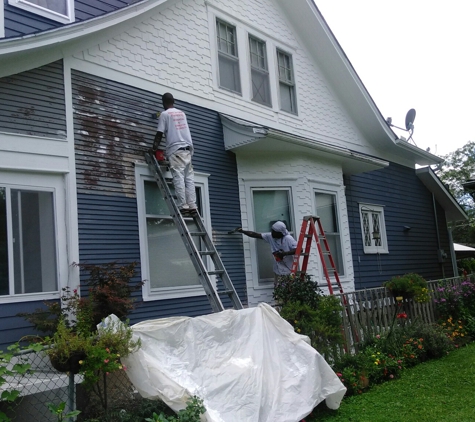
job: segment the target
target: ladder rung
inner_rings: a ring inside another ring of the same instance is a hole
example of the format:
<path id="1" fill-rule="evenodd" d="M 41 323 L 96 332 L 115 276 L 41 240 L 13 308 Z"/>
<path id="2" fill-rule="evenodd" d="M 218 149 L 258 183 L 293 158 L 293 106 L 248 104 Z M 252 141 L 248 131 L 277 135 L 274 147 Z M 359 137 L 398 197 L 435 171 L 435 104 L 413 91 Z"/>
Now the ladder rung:
<path id="1" fill-rule="evenodd" d="M 189 234 L 192 236 L 204 236 L 208 233 L 204 232 L 190 232 Z"/>
<path id="2" fill-rule="evenodd" d="M 202 255 L 206 255 L 211 256 L 209 255 L 213 255 L 216 253 L 213 251 L 199 251 L 199 254 Z"/>
<path id="3" fill-rule="evenodd" d="M 209 270 L 208 275 L 220 275 L 226 272 L 223 270 L 217 270 L 215 271 L 210 271 Z"/>
<path id="4" fill-rule="evenodd" d="M 232 290 L 224 290 L 220 291 L 218 291 L 216 292 L 220 295 L 230 295 L 234 294 L 234 291 Z"/>

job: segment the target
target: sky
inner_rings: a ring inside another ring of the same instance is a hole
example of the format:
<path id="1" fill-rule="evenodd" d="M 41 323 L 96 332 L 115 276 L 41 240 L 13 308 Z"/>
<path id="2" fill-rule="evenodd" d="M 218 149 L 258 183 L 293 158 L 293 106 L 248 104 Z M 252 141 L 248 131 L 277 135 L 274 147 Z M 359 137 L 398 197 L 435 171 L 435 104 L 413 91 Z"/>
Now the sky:
<path id="1" fill-rule="evenodd" d="M 328 24 L 384 118 L 391 117 L 394 125 L 404 128 L 406 114 L 411 107 L 416 110 L 413 139 L 418 147 L 440 156 L 450 153 L 470 142 L 475 140 L 475 1 L 471 0 L 314 0 Z M 409 137 L 407 132 L 395 130 L 400 136 Z"/>

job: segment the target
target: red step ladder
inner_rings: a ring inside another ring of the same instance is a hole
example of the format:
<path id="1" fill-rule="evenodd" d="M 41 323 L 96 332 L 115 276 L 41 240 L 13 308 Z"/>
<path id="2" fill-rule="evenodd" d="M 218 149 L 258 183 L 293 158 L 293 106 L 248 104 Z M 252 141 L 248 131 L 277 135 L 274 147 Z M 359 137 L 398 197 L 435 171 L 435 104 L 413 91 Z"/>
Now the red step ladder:
<path id="1" fill-rule="evenodd" d="M 311 247 L 313 238 L 315 240 L 322 265 L 325 277 L 327 281 L 329 292 L 332 296 L 334 294 L 332 284 L 326 263 L 325 256 L 327 256 L 331 266 L 330 270 L 333 274 L 337 285 L 341 294 L 343 294 L 343 290 L 335 264 L 319 217 L 317 216 L 304 216 L 299 236 L 291 270 L 291 274 L 296 275 L 298 271 L 302 277 L 307 271 L 307 270 Z M 303 255 L 303 259 L 300 272 L 298 270 L 300 259 Z M 306 238 L 305 250 L 302 252 L 303 244 Z M 322 250 L 321 240 L 322 240 L 325 250 Z"/>

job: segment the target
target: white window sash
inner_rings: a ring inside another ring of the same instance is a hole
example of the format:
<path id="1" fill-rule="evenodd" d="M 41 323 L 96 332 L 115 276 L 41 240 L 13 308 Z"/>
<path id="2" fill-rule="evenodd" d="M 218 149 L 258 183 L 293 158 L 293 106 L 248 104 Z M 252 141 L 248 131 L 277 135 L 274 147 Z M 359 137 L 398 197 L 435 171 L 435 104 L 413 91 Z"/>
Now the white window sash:
<path id="1" fill-rule="evenodd" d="M 58 22 L 65 23 L 70 23 L 75 21 L 74 0 L 63 0 L 66 6 L 66 15 L 53 10 L 26 0 L 8 0 L 8 4 L 30 12 L 50 19 Z"/>

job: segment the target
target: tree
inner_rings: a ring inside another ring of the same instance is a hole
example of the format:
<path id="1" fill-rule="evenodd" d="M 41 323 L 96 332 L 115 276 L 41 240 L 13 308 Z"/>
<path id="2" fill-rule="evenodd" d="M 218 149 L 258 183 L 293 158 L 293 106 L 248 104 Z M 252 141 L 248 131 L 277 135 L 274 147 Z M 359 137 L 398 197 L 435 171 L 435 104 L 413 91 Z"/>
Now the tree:
<path id="1" fill-rule="evenodd" d="M 470 192 L 464 189 L 463 184 L 472 179 L 475 179 L 475 142 L 469 141 L 466 145 L 443 157 L 445 161 L 437 170 L 437 175 L 462 207 L 469 217 L 468 222 L 458 222 L 454 225 L 452 225 L 453 237 L 454 242 L 475 245 L 475 201 Z"/>

